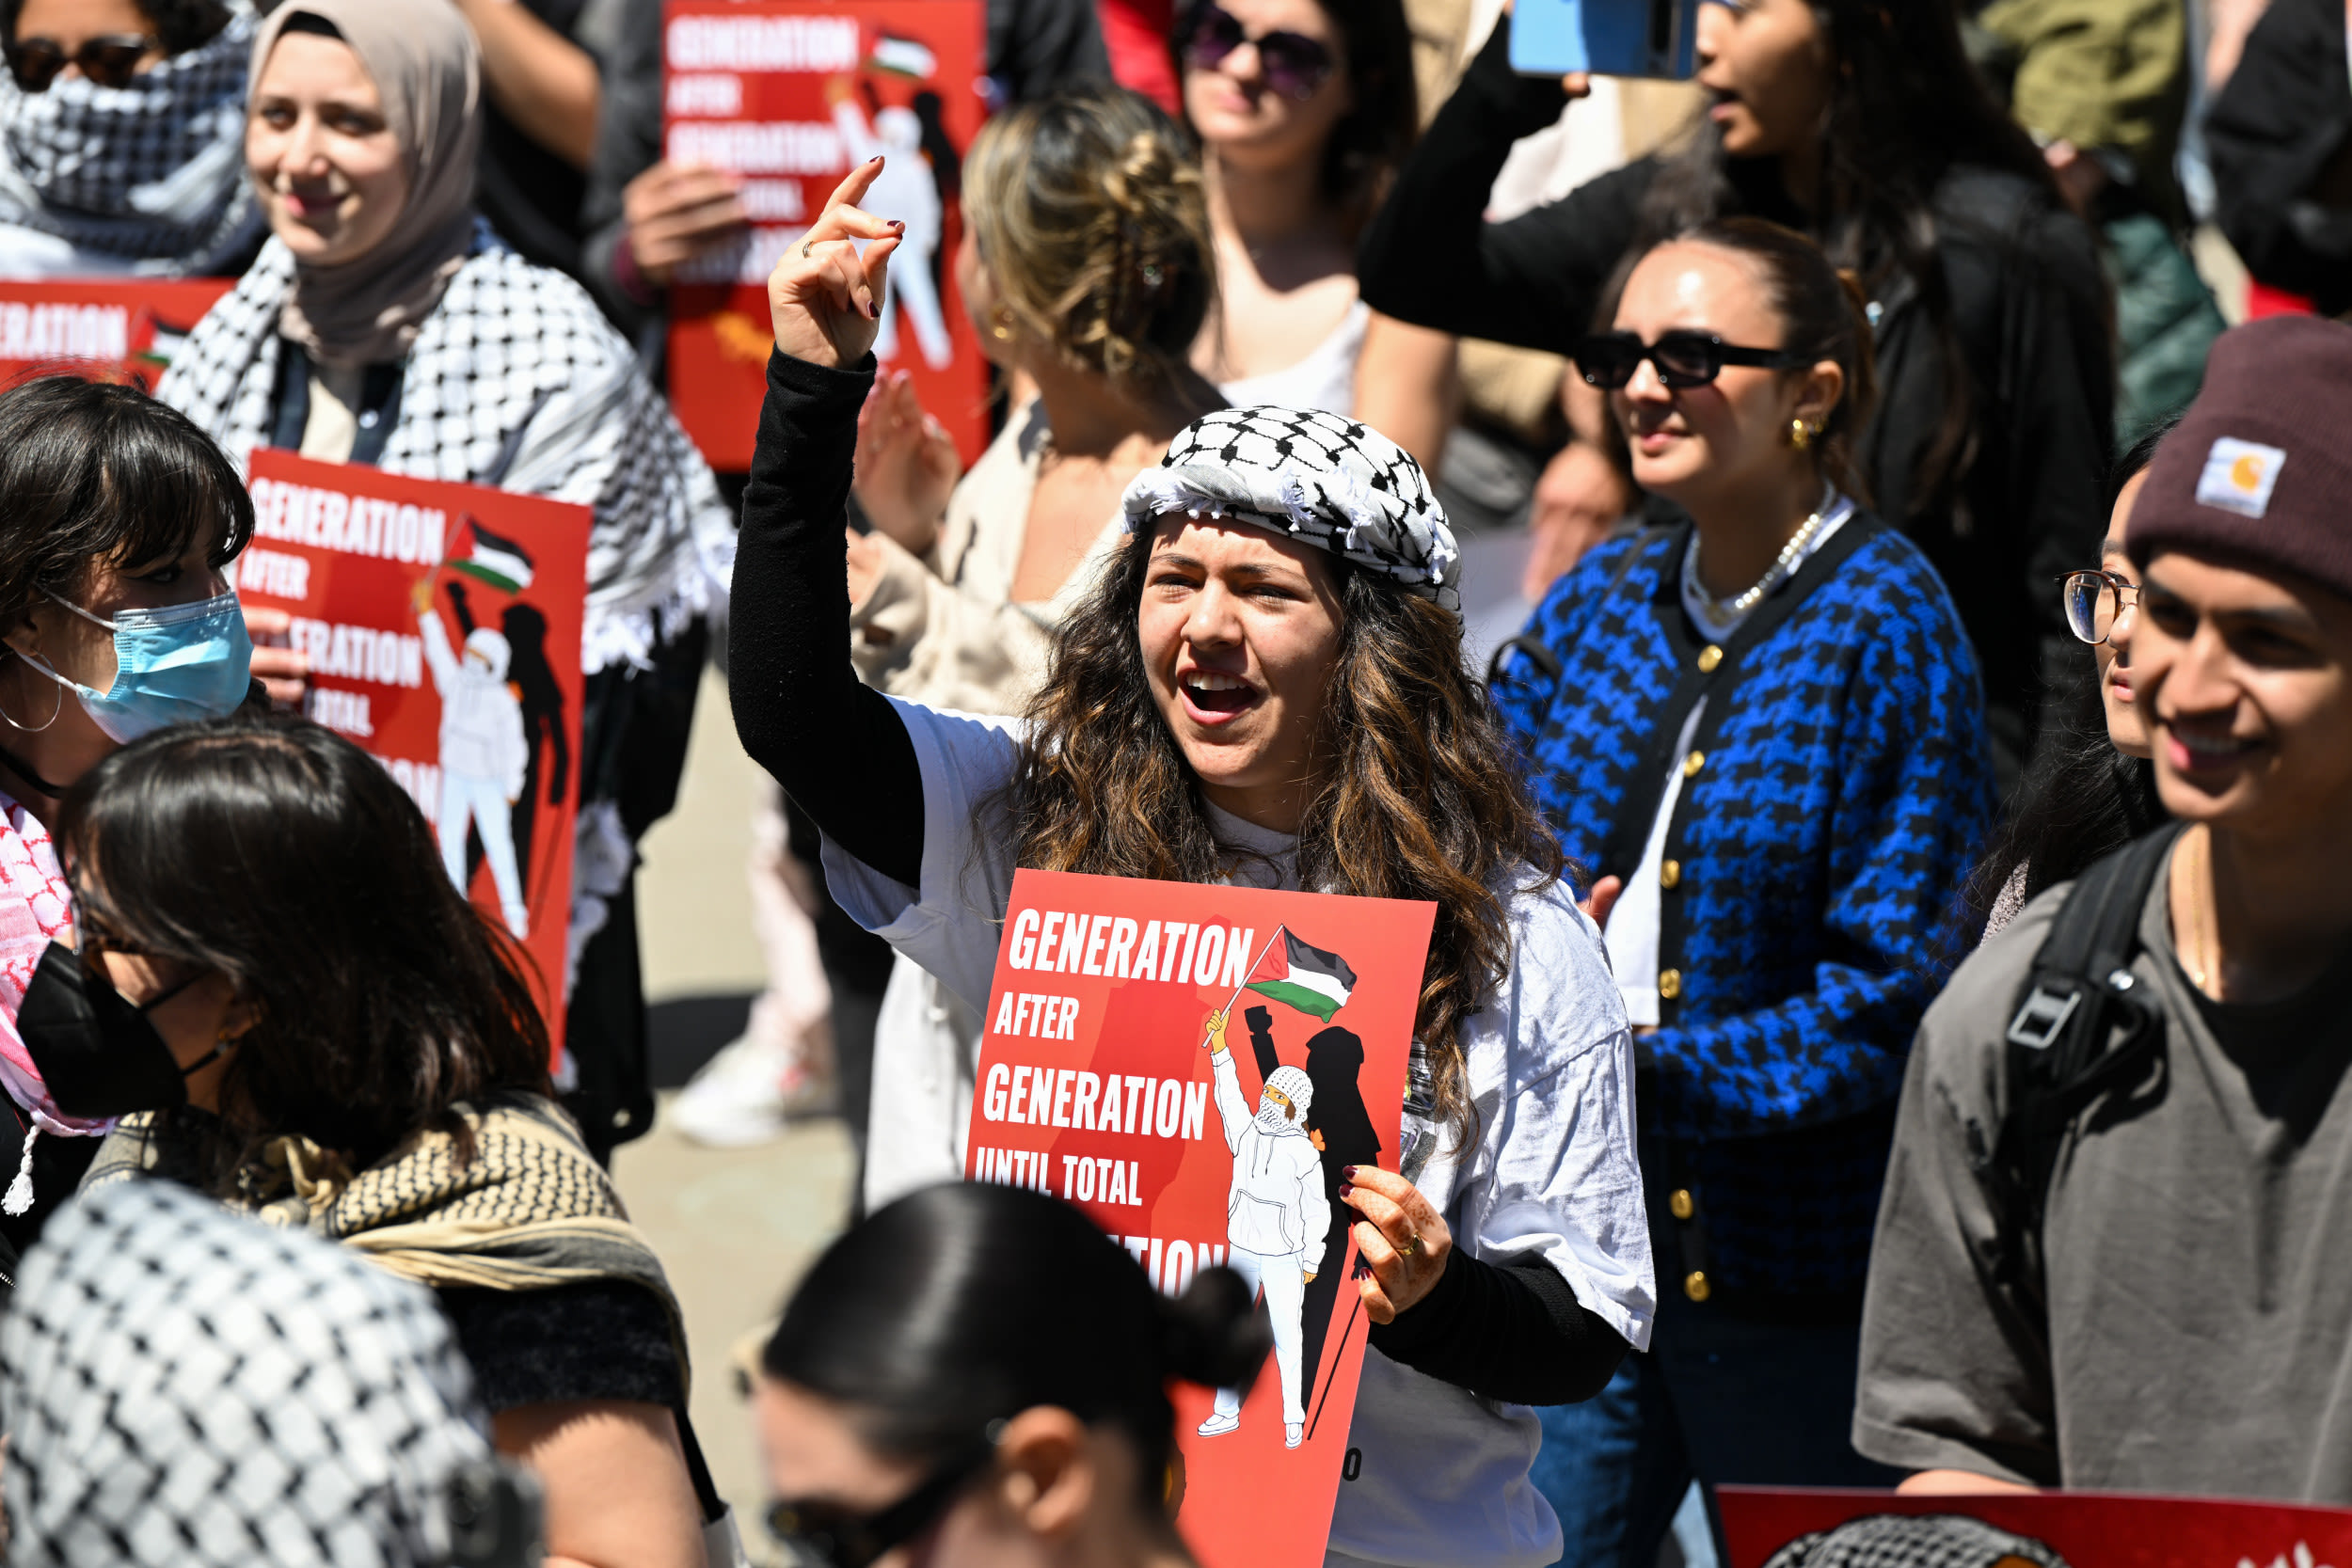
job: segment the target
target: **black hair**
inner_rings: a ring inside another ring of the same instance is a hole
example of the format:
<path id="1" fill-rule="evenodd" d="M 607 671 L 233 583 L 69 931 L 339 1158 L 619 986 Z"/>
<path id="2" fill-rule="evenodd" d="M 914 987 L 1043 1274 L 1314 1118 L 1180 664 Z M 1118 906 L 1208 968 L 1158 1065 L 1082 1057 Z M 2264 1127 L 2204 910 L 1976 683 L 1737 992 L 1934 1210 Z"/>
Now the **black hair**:
<path id="1" fill-rule="evenodd" d="M 2056 211 L 2061 203 L 2054 178 L 2034 141 L 1999 105 L 1966 55 L 1953 6 L 1941 0 L 1812 0 L 1835 79 L 1823 130 L 1820 207 L 1809 226 L 1836 264 L 1853 273 L 1869 297 L 1880 298 L 1899 278 L 1914 286 L 1942 350 L 1943 418 L 1908 487 L 1909 508 L 1917 515 L 1949 500 L 1974 460 L 1976 436 L 1971 377 L 1952 324 L 1950 296 L 1937 257 L 1938 223 L 1932 205 L 1938 185 L 1956 166 L 1972 166 L 2022 179 Z M 1724 152 L 1719 129 L 1703 121 L 1688 148 L 1668 159 L 1644 202 L 1643 230 L 1651 240 L 1686 230 L 1733 207 L 1771 212 L 1789 205 L 1773 158 L 1733 159 Z"/>
<path id="2" fill-rule="evenodd" d="M 2008 813 L 1968 884 L 1963 904 L 1979 931 L 2010 880 L 2023 868 L 2025 899 L 2076 877 L 2102 857 L 2169 820 L 2157 791 L 2153 762 L 2119 752 L 2109 738 L 2094 658 L 2085 657 L 2046 705 L 2049 727 L 2036 747 Z M 2160 445 L 2182 420 L 2177 412 L 2145 433 L 2110 466 L 2104 484 L 2105 513 L 2108 517 L 2128 481 L 2150 467 Z"/>
<path id="3" fill-rule="evenodd" d="M 222 566 L 244 547 L 253 530 L 252 503 L 235 467 L 213 441 L 183 415 L 135 388 L 57 373 L 26 380 L 0 393 L 0 628 L 19 626 L 41 593 L 74 600 L 100 566 L 135 567 L 179 556 L 210 530 L 219 533 L 210 560 Z"/>
<path id="4" fill-rule="evenodd" d="M 428 1127 L 455 1133 L 467 1157 L 471 1140 L 453 1107 L 510 1090 L 548 1093 L 548 1037 L 516 950 L 454 888 L 423 816 L 381 763 L 334 733 L 300 719 L 241 713 L 142 736 L 102 761 L 66 796 L 55 834 L 74 894 L 76 919 L 109 944 L 224 975 L 258 1018 L 229 1056 L 217 1118 L 165 1113 L 165 1128 L 192 1151 L 197 1184 L 222 1194 L 269 1137 L 298 1132 L 367 1166 Z"/>
<path id="5" fill-rule="evenodd" d="M 1178 1298 L 1157 1292 L 1133 1257 L 1073 1206 L 1021 1188 L 987 1183 L 947 1183 L 921 1190 L 882 1208 L 833 1243 L 801 1281 L 761 1358 L 767 1374 L 842 1404 L 862 1438 L 883 1456 L 924 1464 L 941 1464 L 990 1439 L 989 1425 L 1037 1406 L 1058 1406 L 1089 1424 L 1112 1423 L 1136 1446 L 1146 1515 L 1163 1518 L 1175 1418 L 1164 1386 L 1169 1376 L 1209 1386 L 1248 1386 L 1262 1365 L 1271 1339 L 1240 1276 L 1224 1268 L 1201 1268 Z"/>
<path id="6" fill-rule="evenodd" d="M 231 12 L 220 0 L 133 0 L 138 10 L 147 20 L 167 55 L 177 55 L 210 40 L 227 25 Z M 14 40 L 24 0 L 0 0 L 0 23 L 5 24 L 6 37 Z"/>

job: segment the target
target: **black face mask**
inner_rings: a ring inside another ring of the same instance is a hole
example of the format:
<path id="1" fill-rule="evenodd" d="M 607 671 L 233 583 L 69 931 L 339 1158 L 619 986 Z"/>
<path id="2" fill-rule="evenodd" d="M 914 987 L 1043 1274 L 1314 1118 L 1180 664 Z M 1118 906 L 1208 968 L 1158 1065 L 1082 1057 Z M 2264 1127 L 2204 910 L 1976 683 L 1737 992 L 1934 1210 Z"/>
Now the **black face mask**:
<path id="1" fill-rule="evenodd" d="M 53 940 L 44 952 L 25 993 L 17 1020 L 19 1034 L 54 1102 L 65 1115 L 88 1119 L 111 1118 L 137 1112 L 172 1108 L 186 1103 L 185 1078 L 218 1058 L 228 1047 L 220 1045 L 186 1069 L 182 1069 L 147 1015 L 202 976 L 193 975 L 140 1006 L 134 1006 L 116 990 L 101 969 L 85 968 L 75 951 Z"/>

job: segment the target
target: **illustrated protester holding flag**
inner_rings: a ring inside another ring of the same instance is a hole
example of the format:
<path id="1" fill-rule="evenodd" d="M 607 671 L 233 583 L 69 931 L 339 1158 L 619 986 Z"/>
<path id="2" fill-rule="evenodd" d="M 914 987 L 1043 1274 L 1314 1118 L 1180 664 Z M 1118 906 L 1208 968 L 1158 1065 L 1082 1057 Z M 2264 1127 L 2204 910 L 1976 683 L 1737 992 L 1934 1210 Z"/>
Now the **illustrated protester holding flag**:
<path id="1" fill-rule="evenodd" d="M 1305 1430 L 1301 1348 L 1305 1286 L 1323 1267 L 1330 1209 L 1323 1186 L 1320 1156 L 1306 1129 L 1314 1088 L 1303 1069 L 1285 1065 L 1267 1073 L 1254 1116 L 1246 1101 L 1225 1036 L 1231 1007 L 1212 1017 L 1209 1033 L 1215 1097 L 1233 1166 L 1228 1207 L 1228 1263 L 1255 1292 L 1263 1291 L 1270 1317 L 1282 1394 L 1286 1447 L 1298 1448 Z M 1235 1431 L 1245 1389 L 1220 1388 L 1212 1414 L 1198 1429 L 1203 1437 Z M 1323 992 L 1291 985 L 1285 976 L 1273 981 L 1327 1020 L 1336 1006 Z M 1268 990 L 1270 986 L 1253 983 L 1248 989 Z"/>
<path id="2" fill-rule="evenodd" d="M 1272 406 L 1216 411 L 1191 422 L 1122 499 L 1126 536 L 1066 623 L 1051 671 L 1025 721 L 980 719 L 893 700 L 858 682 L 851 661 L 842 522 L 894 227 L 855 207 L 880 170 L 857 169 L 770 281 L 776 345 L 744 512 L 729 654 L 740 738 L 823 832 L 827 885 L 842 908 L 975 1006 L 988 1001 L 1015 867 L 1430 901 L 1435 927 L 1413 1030 L 1415 1095 L 1405 1111 L 1403 1170 L 1354 1164 L 1341 1196 L 1367 1276 L 1355 1282 L 1370 1327 L 1327 1561 L 1516 1568 L 1559 1559 L 1559 1523 L 1528 1476 L 1539 1431 L 1530 1405 L 1589 1398 L 1650 1331 L 1657 1298 L 1633 1135 L 1631 1036 L 1594 925 L 1578 908 L 1494 709 L 1462 657 L 1456 542 L 1417 464 L 1380 435 L 1333 414 Z"/>
<path id="3" fill-rule="evenodd" d="M 519 941 L 530 934 L 530 912 L 517 865 L 513 829 L 513 808 L 523 793 L 531 752 L 520 698 L 507 682 L 514 651 L 502 632 L 478 626 L 465 635 L 462 658 L 453 652 L 441 614 L 431 607 L 432 578 L 418 583 L 417 597 L 424 657 L 441 702 L 438 758 L 442 786 L 437 830 L 445 865 L 461 894 L 469 889 L 467 850 L 469 827 L 480 835 L 508 930 Z M 451 565 L 511 594 L 528 588 L 533 576 L 528 552 L 469 519 L 473 543 L 469 559 Z"/>

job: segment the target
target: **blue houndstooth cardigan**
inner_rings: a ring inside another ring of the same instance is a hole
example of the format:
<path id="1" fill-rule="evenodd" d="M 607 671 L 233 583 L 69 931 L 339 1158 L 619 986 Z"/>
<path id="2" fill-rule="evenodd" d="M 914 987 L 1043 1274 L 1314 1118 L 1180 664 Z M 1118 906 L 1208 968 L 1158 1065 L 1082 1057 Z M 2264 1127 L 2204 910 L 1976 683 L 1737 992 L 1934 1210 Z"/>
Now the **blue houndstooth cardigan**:
<path id="1" fill-rule="evenodd" d="M 1704 761 L 1685 782 L 1665 849 L 1679 877 L 1662 895 L 1660 966 L 1678 971 L 1679 996 L 1662 1002 L 1659 1032 L 1642 1041 L 1641 1120 L 1662 1287 L 1770 1308 L 1810 1306 L 1839 1314 L 1863 1283 L 1897 1096 L 1916 1022 L 1948 970 L 1955 896 L 1992 816 L 1994 791 L 1979 678 L 1968 640 L 1936 571 L 1904 536 L 1859 512 L 1845 527 L 1866 534 L 1786 619 L 1717 677 L 1692 747 Z M 1618 816 L 1637 789 L 1671 692 L 1705 652 L 1678 601 L 1688 523 L 1604 544 L 1555 585 L 1527 628 L 1560 668 L 1515 651 L 1498 677 L 1494 696 L 1532 763 L 1535 792 L 1570 854 L 1593 876 L 1631 874 L 1633 864 L 1600 864 Z M 1648 825 L 1640 823 L 1629 854 L 1638 861 Z"/>

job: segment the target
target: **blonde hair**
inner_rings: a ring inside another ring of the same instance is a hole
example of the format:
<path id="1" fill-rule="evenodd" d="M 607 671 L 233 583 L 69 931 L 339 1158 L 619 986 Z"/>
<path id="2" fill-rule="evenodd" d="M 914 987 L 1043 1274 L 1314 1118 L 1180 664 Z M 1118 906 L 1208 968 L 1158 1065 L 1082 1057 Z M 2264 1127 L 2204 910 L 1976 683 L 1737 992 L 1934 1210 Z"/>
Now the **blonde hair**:
<path id="1" fill-rule="evenodd" d="M 1151 100 L 1124 88 L 1107 88 L 1031 102 L 990 121 L 974 139 L 965 166 L 963 210 L 1003 309 L 1023 328 L 1072 364 L 1119 382 L 1163 384 L 1184 366 L 1216 296 L 1213 255 L 1200 167 L 1183 130 Z"/>

